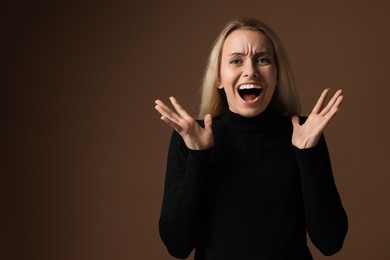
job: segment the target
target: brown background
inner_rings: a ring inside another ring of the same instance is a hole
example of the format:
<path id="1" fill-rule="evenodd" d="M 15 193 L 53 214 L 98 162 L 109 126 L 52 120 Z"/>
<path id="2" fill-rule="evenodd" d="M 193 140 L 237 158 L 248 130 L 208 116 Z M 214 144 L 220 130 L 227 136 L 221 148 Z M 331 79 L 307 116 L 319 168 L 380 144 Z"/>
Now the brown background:
<path id="1" fill-rule="evenodd" d="M 176 95 L 194 116 L 197 112 L 199 86 L 210 46 L 224 24 L 233 17 L 248 16 L 259 18 L 271 25 L 280 36 L 288 52 L 299 87 L 304 115 L 309 112 L 321 90 L 326 87 L 345 89 L 345 100 L 342 110 L 326 132 L 337 184 L 350 220 L 350 228 L 343 250 L 329 259 L 390 259 L 389 154 L 389 105 L 390 16 L 387 1 L 370 0 L 356 1 L 277 1 L 244 0 L 201 3 L 194 1 L 157 2 L 140 1 L 73 3 L 66 1 L 50 1 L 46 3 L 9 1 L 2 4 L 1 109 L 1 139 L 2 157 L 1 170 L 0 259 L 170 259 L 158 235 L 157 226 L 161 202 L 167 148 L 171 130 L 163 125 L 154 109 L 154 99 Z M 314 249 L 315 259 L 326 259 Z"/>

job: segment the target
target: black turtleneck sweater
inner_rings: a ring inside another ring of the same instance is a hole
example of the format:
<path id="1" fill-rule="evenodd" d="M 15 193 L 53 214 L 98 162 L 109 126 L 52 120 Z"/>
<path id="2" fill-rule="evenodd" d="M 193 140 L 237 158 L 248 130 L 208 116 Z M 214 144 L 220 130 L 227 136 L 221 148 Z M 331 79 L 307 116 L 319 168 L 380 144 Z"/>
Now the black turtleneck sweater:
<path id="1" fill-rule="evenodd" d="M 334 180 L 327 148 L 323 135 L 316 147 L 300 150 L 291 144 L 292 129 L 291 118 L 276 115 L 266 111 L 257 116 L 249 118 L 227 111 L 222 117 L 213 119 L 213 129 L 215 144 L 212 149 L 204 151 L 195 151 L 187 148 L 179 134 L 173 133 L 169 150 L 163 203 L 159 225 L 161 238 L 172 256 L 183 259 L 187 257 L 195 247 L 195 260 L 240 260 L 245 259 L 258 260 L 313 259 L 306 242 L 306 230 L 314 245 L 325 255 L 332 255 L 341 249 L 347 230 L 347 217 L 342 205 Z"/>

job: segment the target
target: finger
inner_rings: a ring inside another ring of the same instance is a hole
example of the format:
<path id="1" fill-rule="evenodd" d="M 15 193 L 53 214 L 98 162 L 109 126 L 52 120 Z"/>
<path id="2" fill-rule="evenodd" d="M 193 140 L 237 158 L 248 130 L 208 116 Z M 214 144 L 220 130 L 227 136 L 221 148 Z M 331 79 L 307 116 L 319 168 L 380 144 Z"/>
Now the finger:
<path id="1" fill-rule="evenodd" d="M 161 104 L 157 104 L 155 107 L 156 110 L 163 116 L 167 118 L 174 119 L 174 117 L 172 117 L 172 112 L 168 110 L 170 109 L 165 106 Z M 158 103 L 157 101 L 156 103 Z"/>
<path id="2" fill-rule="evenodd" d="M 155 102 L 156 104 L 155 108 L 159 111 L 163 111 L 165 113 L 170 114 L 174 114 L 174 113 L 164 102 L 160 100 L 156 100 Z"/>
<path id="3" fill-rule="evenodd" d="M 180 116 L 178 115 L 163 102 L 160 100 L 156 100 L 155 102 L 156 104 L 155 109 L 163 116 L 165 116 L 169 118 L 177 123 L 179 123 L 180 119 Z"/>
<path id="4" fill-rule="evenodd" d="M 192 118 L 183 108 L 179 103 L 175 97 L 170 97 L 170 100 L 172 104 L 176 110 L 179 115 L 183 118 Z"/>
<path id="5" fill-rule="evenodd" d="M 160 119 L 170 127 L 179 133 L 180 133 L 182 129 L 181 126 L 168 118 L 164 116 L 160 116 L 162 117 Z"/>
<path id="6" fill-rule="evenodd" d="M 324 119 L 321 124 L 321 129 L 323 129 L 322 131 L 326 128 L 330 121 L 338 112 L 343 100 L 343 96 L 339 96 L 336 101 L 335 104 L 327 114 L 323 117 Z"/>
<path id="7" fill-rule="evenodd" d="M 300 126 L 299 122 L 299 118 L 298 116 L 294 116 L 291 118 L 292 124 L 294 129 L 298 128 Z"/>
<path id="8" fill-rule="evenodd" d="M 329 120 L 334 117 L 336 113 L 340 110 L 340 106 L 341 106 L 343 100 L 343 96 L 341 96 L 343 95 L 339 96 L 336 100 L 334 104 L 330 110 L 326 115 L 326 116 L 328 119 Z"/>
<path id="9" fill-rule="evenodd" d="M 337 99 L 335 104 L 335 108 L 336 107 L 339 109 L 341 105 L 342 104 L 344 99 L 344 95 L 340 95 Z"/>
<path id="10" fill-rule="evenodd" d="M 206 114 L 204 118 L 205 129 L 209 129 L 210 131 L 212 128 L 212 118 L 211 114 Z"/>
<path id="11" fill-rule="evenodd" d="M 167 113 L 169 114 L 173 114 L 172 115 L 176 113 L 168 106 L 163 102 L 160 100 L 156 100 L 155 102 L 157 106 L 158 106 Z"/>
<path id="12" fill-rule="evenodd" d="M 330 89 L 328 88 L 326 89 L 321 93 L 320 97 L 317 102 L 312 111 L 312 113 L 319 114 L 323 106 L 324 100 L 325 102 L 326 97 L 328 94 Z"/>
<path id="13" fill-rule="evenodd" d="M 336 104 L 336 101 L 339 100 L 340 95 L 342 97 L 343 92 L 340 88 L 333 96 L 327 105 L 321 112 L 320 114 L 322 115 L 326 115 Z"/>

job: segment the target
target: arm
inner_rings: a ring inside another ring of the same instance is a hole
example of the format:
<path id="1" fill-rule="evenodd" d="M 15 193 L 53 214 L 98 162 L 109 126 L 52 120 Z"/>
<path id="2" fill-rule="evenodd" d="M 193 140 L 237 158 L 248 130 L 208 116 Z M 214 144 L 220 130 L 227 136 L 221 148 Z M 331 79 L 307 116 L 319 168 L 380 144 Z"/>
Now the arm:
<path id="1" fill-rule="evenodd" d="M 195 247 L 202 227 L 204 207 L 204 196 L 206 187 L 207 171 L 207 167 L 209 162 L 210 150 L 202 151 L 191 150 L 186 147 L 181 137 L 175 131 L 172 135 L 171 143 L 169 150 L 163 202 L 159 224 L 160 235 L 170 254 L 176 257 L 183 259 L 187 257 Z"/>
<path id="2" fill-rule="evenodd" d="M 293 129 L 292 143 L 295 147 L 295 152 L 300 170 L 302 189 L 305 207 L 306 223 L 309 235 L 315 246 L 325 255 L 332 255 L 341 249 L 348 227 L 348 222 L 346 214 L 344 210 L 334 181 L 330 160 L 323 132 L 330 121 L 338 111 L 343 99 L 343 93 L 340 89 L 336 92 L 327 105 L 323 108 L 326 97 L 330 89 L 326 89 L 322 93 L 307 120 L 301 125 L 297 116 L 292 118 Z"/>
<path id="3" fill-rule="evenodd" d="M 343 242 L 347 232 L 348 226 L 347 216 L 340 199 L 334 180 L 329 156 L 325 140 L 322 134 L 317 146 L 307 149 L 301 149 L 295 148 L 298 164 L 300 168 L 301 180 L 305 209 L 306 222 L 308 233 L 314 245 L 325 255 L 331 255 L 337 252 L 342 248 Z"/>
<path id="4" fill-rule="evenodd" d="M 173 132 L 169 150 L 163 203 L 159 225 L 160 236 L 172 256 L 185 259 L 195 247 L 202 227 L 203 216 L 204 198 L 206 191 L 207 168 L 209 163 L 210 151 L 214 144 L 214 140 L 212 130 L 212 118 L 210 114 L 206 115 L 204 119 L 204 127 L 201 127 L 181 106 L 174 97 L 169 98 L 175 110 L 175 111 L 170 108 L 160 100 L 156 100 L 156 109 L 161 115 L 160 119 L 176 131 Z"/>

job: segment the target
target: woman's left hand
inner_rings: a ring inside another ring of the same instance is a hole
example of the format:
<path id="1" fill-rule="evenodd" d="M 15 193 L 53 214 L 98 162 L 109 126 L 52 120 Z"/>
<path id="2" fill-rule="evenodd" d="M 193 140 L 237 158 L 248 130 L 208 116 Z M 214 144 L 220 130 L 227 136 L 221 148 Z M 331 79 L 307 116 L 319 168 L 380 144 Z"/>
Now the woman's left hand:
<path id="1" fill-rule="evenodd" d="M 327 105 L 323 108 L 325 100 L 328 94 L 330 89 L 325 89 L 318 100 L 311 113 L 304 124 L 300 125 L 298 116 L 293 116 L 292 119 L 293 128 L 292 143 L 295 146 L 300 149 L 310 148 L 316 146 L 320 138 L 320 137 L 327 125 L 339 110 L 343 99 L 343 91 L 340 89 L 336 92 Z"/>

